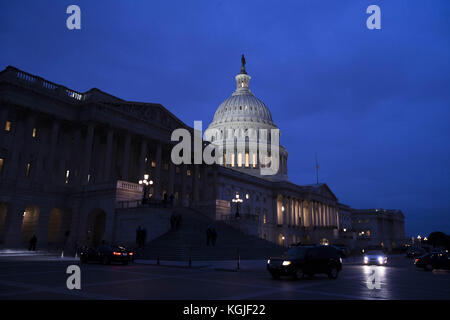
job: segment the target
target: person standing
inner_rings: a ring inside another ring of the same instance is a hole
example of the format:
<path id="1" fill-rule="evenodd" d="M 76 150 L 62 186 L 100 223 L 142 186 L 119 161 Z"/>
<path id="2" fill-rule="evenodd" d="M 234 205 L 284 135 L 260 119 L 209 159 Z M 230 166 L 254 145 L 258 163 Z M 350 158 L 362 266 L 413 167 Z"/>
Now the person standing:
<path id="1" fill-rule="evenodd" d="M 146 243 L 146 239 L 147 233 L 146 228 L 143 228 L 142 230 L 141 243 L 141 247 L 144 248 Z"/>
<path id="2" fill-rule="evenodd" d="M 29 242 L 29 251 L 36 251 L 37 238 L 36 235 L 33 235 Z"/>
<path id="3" fill-rule="evenodd" d="M 211 238 L 212 246 L 216 247 L 215 246 L 217 237 L 217 233 L 214 227 L 213 227 L 211 231 Z"/>
<path id="4" fill-rule="evenodd" d="M 206 245 L 209 246 L 211 238 L 211 226 L 208 226 L 206 232 Z"/>

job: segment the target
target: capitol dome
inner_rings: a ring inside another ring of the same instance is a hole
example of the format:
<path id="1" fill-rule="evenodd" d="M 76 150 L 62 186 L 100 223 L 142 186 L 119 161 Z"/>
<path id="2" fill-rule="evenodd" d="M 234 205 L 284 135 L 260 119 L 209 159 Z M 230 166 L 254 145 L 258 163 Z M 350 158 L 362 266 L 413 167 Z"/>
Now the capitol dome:
<path id="1" fill-rule="evenodd" d="M 225 166 L 248 173 L 260 176 L 260 169 L 270 167 L 273 159 L 271 153 L 264 154 L 259 153 L 261 149 L 260 144 L 263 143 L 268 149 L 272 142 L 271 137 L 275 137 L 280 135 L 278 128 L 274 123 L 268 107 L 251 92 L 249 86 L 250 77 L 245 70 L 245 59 L 243 55 L 241 59 L 242 63 L 240 73 L 235 77 L 236 81 L 236 89 L 230 97 L 220 104 L 214 115 L 213 119 L 205 133 L 207 140 L 214 144 L 219 150 L 219 163 Z M 287 180 L 287 150 L 278 143 L 277 152 L 272 155 L 279 155 L 279 169 L 277 174 L 271 177 L 267 176 L 265 178 L 273 180 Z M 272 130 L 276 130 L 274 134 Z M 264 148 L 262 150 L 269 150 Z"/>
<path id="2" fill-rule="evenodd" d="M 275 126 L 272 120 L 271 114 L 268 108 L 262 101 L 255 97 L 248 87 L 239 87 L 240 84 L 245 83 L 245 78 L 240 75 L 236 76 L 236 78 L 238 87 L 234 93 L 220 105 L 215 114 L 211 125 L 215 125 L 228 122 L 242 121 L 249 122 L 257 122 L 267 124 L 271 126 Z M 251 76 L 247 76 L 249 81 Z"/>
<path id="3" fill-rule="evenodd" d="M 227 99 L 221 103 L 214 116 L 213 121 L 210 125 L 210 127 L 232 122 L 251 122 L 264 124 L 270 127 L 276 128 L 275 124 L 273 123 L 271 114 L 267 106 L 252 93 L 249 88 L 249 82 L 251 78 L 245 71 L 245 60 L 244 57 L 240 73 L 235 77 L 237 85 L 235 92 Z"/>

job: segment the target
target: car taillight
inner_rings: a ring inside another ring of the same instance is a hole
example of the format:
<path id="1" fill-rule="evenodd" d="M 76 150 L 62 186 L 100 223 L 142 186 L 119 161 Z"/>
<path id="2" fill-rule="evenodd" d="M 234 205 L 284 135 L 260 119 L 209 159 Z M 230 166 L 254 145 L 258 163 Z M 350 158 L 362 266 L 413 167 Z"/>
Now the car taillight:
<path id="1" fill-rule="evenodd" d="M 417 263 L 419 259 L 416 258 L 415 261 L 415 263 Z"/>
<path id="2" fill-rule="evenodd" d="M 113 252 L 113 255 L 117 255 L 115 256 L 120 255 L 122 254 L 119 252 Z"/>
<path id="3" fill-rule="evenodd" d="M 132 256 L 133 254 L 133 252 L 129 252 L 129 255 Z"/>

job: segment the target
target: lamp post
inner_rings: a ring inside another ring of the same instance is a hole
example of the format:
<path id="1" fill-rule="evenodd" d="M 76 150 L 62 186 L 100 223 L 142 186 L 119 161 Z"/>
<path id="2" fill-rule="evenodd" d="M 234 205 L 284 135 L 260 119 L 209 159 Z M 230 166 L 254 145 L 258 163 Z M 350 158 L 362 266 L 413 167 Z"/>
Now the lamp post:
<path id="1" fill-rule="evenodd" d="M 143 193 L 142 204 L 146 204 L 148 199 L 148 191 L 149 185 L 152 185 L 153 183 L 153 181 L 151 180 L 149 180 L 149 176 L 148 174 L 144 174 L 144 178 L 143 180 L 139 180 L 139 184 L 142 185 L 143 185 Z"/>
<path id="2" fill-rule="evenodd" d="M 231 200 L 233 201 L 232 202 L 236 203 L 236 211 L 235 218 L 239 218 L 240 217 L 239 212 L 239 204 L 243 202 L 243 199 L 240 199 L 239 194 L 236 194 L 235 198 Z"/>

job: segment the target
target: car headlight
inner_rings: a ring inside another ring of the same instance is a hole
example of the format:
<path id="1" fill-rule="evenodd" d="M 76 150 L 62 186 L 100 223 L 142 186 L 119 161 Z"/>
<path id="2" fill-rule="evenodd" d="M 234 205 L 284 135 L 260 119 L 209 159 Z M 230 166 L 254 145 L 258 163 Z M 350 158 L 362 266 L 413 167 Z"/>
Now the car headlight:
<path id="1" fill-rule="evenodd" d="M 364 258 L 364 262 L 367 263 L 368 263 L 368 258 L 366 255 Z"/>
<path id="2" fill-rule="evenodd" d="M 282 265 L 284 266 L 288 266 L 293 262 L 289 261 L 283 261 Z"/>
<path id="3" fill-rule="evenodd" d="M 378 257 L 378 261 L 381 265 L 382 264 L 384 260 L 382 256 L 380 256 Z"/>

